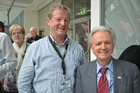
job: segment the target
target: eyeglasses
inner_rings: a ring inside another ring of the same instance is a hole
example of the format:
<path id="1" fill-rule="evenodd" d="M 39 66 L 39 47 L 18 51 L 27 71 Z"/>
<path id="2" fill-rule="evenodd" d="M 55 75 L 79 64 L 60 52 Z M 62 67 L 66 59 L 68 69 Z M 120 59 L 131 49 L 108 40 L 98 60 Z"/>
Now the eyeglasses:
<path id="1" fill-rule="evenodd" d="M 21 35 L 23 33 L 21 32 L 17 32 L 17 33 L 13 33 L 11 34 L 15 36 L 17 34 L 17 35 Z"/>

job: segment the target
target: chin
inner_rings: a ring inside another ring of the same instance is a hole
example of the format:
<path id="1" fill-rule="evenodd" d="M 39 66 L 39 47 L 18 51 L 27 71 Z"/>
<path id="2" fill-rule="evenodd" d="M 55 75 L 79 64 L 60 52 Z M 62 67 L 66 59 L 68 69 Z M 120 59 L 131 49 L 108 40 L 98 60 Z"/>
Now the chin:
<path id="1" fill-rule="evenodd" d="M 99 59 L 110 59 L 112 57 L 106 56 L 100 56 Z"/>

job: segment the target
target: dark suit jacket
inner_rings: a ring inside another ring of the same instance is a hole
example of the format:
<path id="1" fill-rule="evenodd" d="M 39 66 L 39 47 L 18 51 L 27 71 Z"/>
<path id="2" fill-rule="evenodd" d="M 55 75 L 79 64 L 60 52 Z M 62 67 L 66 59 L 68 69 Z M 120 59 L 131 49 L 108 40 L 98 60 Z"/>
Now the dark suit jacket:
<path id="1" fill-rule="evenodd" d="M 120 60 L 113 59 L 113 63 L 114 83 L 114 93 L 140 93 L 140 73 L 136 65 L 129 62 L 124 61 Z M 96 63 L 95 61 L 92 61 L 78 67 L 77 71 L 76 82 L 76 87 L 75 91 L 77 91 L 74 93 L 96 93 L 97 88 L 96 73 L 97 72 L 96 69 L 97 68 Z M 118 79 L 118 76 L 122 78 L 120 79 Z"/>
<path id="2" fill-rule="evenodd" d="M 42 38 L 43 37 L 41 37 L 37 35 L 34 40 L 32 37 L 27 40 L 27 43 L 31 44 L 32 43 L 35 41 L 36 41 Z"/>

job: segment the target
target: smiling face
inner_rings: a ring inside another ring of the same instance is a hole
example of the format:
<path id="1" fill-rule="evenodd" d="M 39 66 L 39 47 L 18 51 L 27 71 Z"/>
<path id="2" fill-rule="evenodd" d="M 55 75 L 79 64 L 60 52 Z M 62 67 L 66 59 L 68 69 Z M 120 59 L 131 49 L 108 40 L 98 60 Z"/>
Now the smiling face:
<path id="1" fill-rule="evenodd" d="M 15 28 L 12 32 L 12 37 L 13 41 L 19 45 L 21 45 L 24 41 L 24 34 L 20 31 L 22 30 L 16 29 Z"/>
<path id="2" fill-rule="evenodd" d="M 91 48 L 93 52 L 97 58 L 98 61 L 110 61 L 111 57 L 111 55 L 113 52 L 114 46 L 112 38 L 109 32 L 103 31 L 97 31 L 99 32 L 95 32 L 92 37 L 92 44 Z"/>
<path id="3" fill-rule="evenodd" d="M 68 30 L 69 24 L 69 19 L 70 21 L 69 16 L 66 12 L 59 10 L 54 10 L 53 12 L 53 16 L 51 18 L 47 18 L 47 22 L 50 27 L 50 34 L 54 37 L 65 37 Z"/>

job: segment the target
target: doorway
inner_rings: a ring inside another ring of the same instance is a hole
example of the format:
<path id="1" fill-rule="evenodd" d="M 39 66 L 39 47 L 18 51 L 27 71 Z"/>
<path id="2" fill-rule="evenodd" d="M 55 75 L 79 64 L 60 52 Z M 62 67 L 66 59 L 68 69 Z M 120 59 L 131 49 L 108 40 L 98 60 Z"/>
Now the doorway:
<path id="1" fill-rule="evenodd" d="M 72 22 L 73 24 L 73 39 L 80 44 L 81 44 L 82 48 L 83 47 L 85 55 L 86 55 L 86 61 L 89 62 L 90 60 L 90 53 L 89 49 L 90 51 L 88 41 L 88 37 L 90 33 L 90 16 L 85 16 L 87 17 L 84 17 L 76 19 Z"/>

